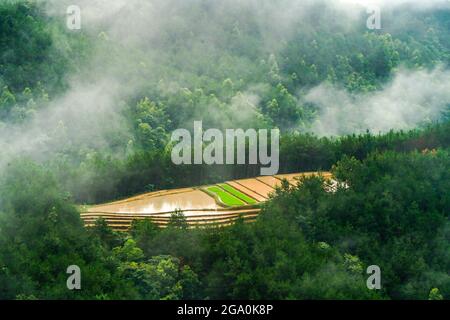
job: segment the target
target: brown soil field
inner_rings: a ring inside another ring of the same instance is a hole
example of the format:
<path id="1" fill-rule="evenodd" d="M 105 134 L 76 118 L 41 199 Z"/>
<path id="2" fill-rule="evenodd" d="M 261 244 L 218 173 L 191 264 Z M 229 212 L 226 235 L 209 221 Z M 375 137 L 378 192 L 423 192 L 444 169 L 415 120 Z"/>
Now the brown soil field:
<path id="1" fill-rule="evenodd" d="M 274 192 L 274 189 L 270 187 L 264 183 L 255 179 L 244 179 L 240 180 L 236 180 L 237 183 L 245 187 L 266 198 L 268 198 L 270 193 Z"/>
<path id="2" fill-rule="evenodd" d="M 272 187 L 273 188 L 281 186 L 282 181 L 279 179 L 273 176 L 260 176 L 262 177 L 257 177 L 256 179 Z"/>
<path id="3" fill-rule="evenodd" d="M 307 177 L 322 174 L 326 179 L 330 179 L 332 177 L 331 173 L 325 172 L 320 173 L 318 172 L 304 172 L 306 173 L 288 174 L 275 175 L 276 178 L 281 179 L 286 179 L 292 185 L 296 186 L 299 177 Z"/>
<path id="4" fill-rule="evenodd" d="M 85 221 L 89 220 L 94 221 L 100 217 L 104 217 L 114 221 L 115 219 L 120 220 L 145 219 L 164 220 L 168 220 L 171 215 L 166 213 L 162 214 L 132 214 L 134 215 L 126 214 L 102 213 L 82 213 L 81 215 Z M 258 212 L 260 208 L 252 208 L 248 209 L 231 210 L 217 211 L 190 211 L 186 212 L 191 214 L 188 216 L 190 221 L 193 220 L 199 220 L 210 217 L 214 213 L 214 217 L 223 218 L 233 216 L 238 216 L 241 214 L 253 214 Z"/>
<path id="5" fill-rule="evenodd" d="M 239 191 L 256 200 L 259 202 L 261 202 L 266 200 L 268 199 L 243 186 L 234 181 L 228 181 L 227 184 L 233 187 Z"/>
<path id="6" fill-rule="evenodd" d="M 229 225 L 241 216 L 246 221 L 254 221 L 259 213 L 260 209 L 256 208 L 254 209 L 248 209 L 208 212 L 195 212 L 191 215 L 186 215 L 188 226 L 193 227 L 212 225 L 224 226 Z M 103 218 L 107 220 L 109 226 L 116 230 L 125 230 L 129 229 L 133 221 L 136 220 L 150 219 L 152 222 L 161 227 L 165 227 L 169 223 L 170 215 L 164 214 L 150 215 L 110 214 L 104 214 L 100 213 L 96 214 L 92 213 L 84 213 L 80 215 L 85 222 L 85 226 L 90 227 L 95 226 L 95 221 L 99 218 Z"/>

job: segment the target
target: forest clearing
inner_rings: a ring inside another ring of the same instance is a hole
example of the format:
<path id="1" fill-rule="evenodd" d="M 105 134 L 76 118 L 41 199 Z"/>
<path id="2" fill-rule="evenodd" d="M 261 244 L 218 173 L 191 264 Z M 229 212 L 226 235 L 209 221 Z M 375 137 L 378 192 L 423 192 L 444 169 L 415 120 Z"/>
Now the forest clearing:
<path id="1" fill-rule="evenodd" d="M 290 185 L 295 186 L 302 177 L 308 177 L 316 175 L 320 175 L 327 179 L 331 179 L 331 173 L 325 172 L 310 172 L 271 176 L 265 176 L 248 179 L 236 180 L 209 186 L 176 189 L 159 191 L 147 193 L 119 201 L 92 206 L 82 209 L 81 217 L 87 227 L 92 227 L 98 219 L 103 218 L 113 230 L 125 231 L 130 228 L 134 220 L 150 219 L 154 223 L 161 227 L 167 226 L 174 212 L 182 213 L 190 227 L 219 226 L 229 225 L 239 218 L 249 221 L 254 221 L 260 210 L 259 205 L 268 199 L 277 187 L 281 186 L 283 180 L 287 181 Z"/>

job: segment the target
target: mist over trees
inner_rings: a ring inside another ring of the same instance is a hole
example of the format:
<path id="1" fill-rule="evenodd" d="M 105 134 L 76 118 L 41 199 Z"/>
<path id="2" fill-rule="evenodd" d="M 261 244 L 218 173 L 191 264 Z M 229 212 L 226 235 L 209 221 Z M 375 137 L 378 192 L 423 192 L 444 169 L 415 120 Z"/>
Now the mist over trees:
<path id="1" fill-rule="evenodd" d="M 97 1 L 79 0 L 83 18 L 81 31 L 66 29 L 66 8 L 73 1 L 13 1 L 0 1 L 0 239 L 0 299 L 448 299 L 450 295 L 449 172 L 450 121 L 450 7 L 441 1 L 383 1 L 382 30 L 367 30 L 365 7 L 348 1 L 249 0 L 193 1 Z M 285 186 L 264 206 L 256 224 L 239 223 L 225 229 L 191 230 L 178 220 L 162 231 L 148 221 L 136 222 L 129 233 L 115 233 L 102 220 L 92 229 L 83 228 L 77 205 L 98 203 L 130 196 L 141 192 L 199 185 L 259 175 L 258 165 L 176 166 L 171 161 L 170 133 L 177 128 L 191 129 L 194 120 L 202 120 L 205 128 L 280 128 L 280 173 L 331 170 L 347 187 L 326 193 L 320 178 L 309 178 L 296 187 Z M 75 263 L 83 269 L 83 291 L 66 290 L 66 268 Z M 376 263 L 383 271 L 383 287 L 380 292 L 366 289 L 366 267 Z"/>

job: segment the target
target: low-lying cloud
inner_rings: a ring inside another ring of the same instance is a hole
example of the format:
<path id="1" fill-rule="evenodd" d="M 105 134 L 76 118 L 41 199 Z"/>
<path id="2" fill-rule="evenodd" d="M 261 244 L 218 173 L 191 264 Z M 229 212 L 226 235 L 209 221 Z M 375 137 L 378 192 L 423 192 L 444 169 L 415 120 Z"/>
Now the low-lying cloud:
<path id="1" fill-rule="evenodd" d="M 367 94 L 352 94 L 345 90 L 326 84 L 322 84 L 309 91 L 305 97 L 306 102 L 312 103 L 318 107 L 318 117 L 311 126 L 311 130 L 320 136 L 341 135 L 352 133 L 361 133 L 369 130 L 374 133 L 386 132 L 392 129 L 411 129 L 422 123 L 438 120 L 450 103 L 450 72 L 439 67 L 431 71 L 410 71 L 405 70 L 398 72 L 392 81 L 379 91 Z"/>
<path id="2" fill-rule="evenodd" d="M 0 167 L 6 165 L 14 156 L 23 155 L 38 160 L 44 161 L 71 147 L 99 149 L 110 146 L 111 136 L 127 136 L 128 133 L 120 115 L 120 103 L 116 100 L 122 94 L 119 84 L 108 79 L 100 80 L 94 85 L 85 84 L 75 81 L 66 95 L 51 102 L 48 107 L 37 112 L 31 121 L 20 124 L 4 124 L 0 129 L 0 149 L 3 153 L 0 157 Z"/>
<path id="3" fill-rule="evenodd" d="M 37 159 L 47 159 L 66 147 L 72 145 L 79 149 L 91 149 L 110 148 L 112 135 L 126 137 L 129 127 L 121 113 L 120 101 L 143 94 L 146 83 L 156 82 L 163 78 L 175 88 L 183 88 L 190 74 L 201 77 L 205 69 L 216 70 L 214 65 L 204 66 L 223 54 L 222 33 L 233 28 L 236 22 L 251 20 L 264 41 L 258 45 L 264 46 L 268 54 L 282 49 L 291 34 L 298 28 L 307 27 L 308 10 L 319 2 L 315 0 L 250 0 L 246 1 L 230 0 L 215 1 L 185 0 L 46 0 L 47 14 L 65 19 L 67 5 L 80 5 L 82 12 L 82 30 L 96 36 L 101 32 L 105 32 L 108 45 L 104 47 L 100 37 L 86 66 L 80 68 L 85 75 L 71 75 L 70 88 L 63 96 L 53 101 L 44 109 L 39 109 L 33 121 L 23 124 L 4 124 L 0 129 L 0 147 L 3 151 L 0 157 L 0 164 L 10 161 L 11 156 L 25 153 Z M 375 132 L 412 127 L 425 120 L 435 119 L 449 101 L 450 74 L 442 69 L 431 71 L 402 71 L 381 92 L 354 96 L 343 90 L 324 84 L 311 90 L 305 100 L 316 104 L 320 110 L 319 118 L 313 123 L 312 130 L 321 135 L 332 135 L 364 131 L 369 129 Z M 249 92 L 237 95 L 230 103 L 227 125 L 243 126 L 235 120 L 236 115 L 245 120 L 254 118 L 261 98 L 251 90 L 259 83 L 248 83 Z M 361 9 L 355 2 L 365 5 L 374 1 L 335 0 L 324 2 L 340 16 L 339 23 L 350 24 L 354 11 L 361 15 Z M 419 8 L 445 5 L 447 1 L 404 0 L 388 1 L 376 1 L 387 6 L 410 4 Z M 159 66 L 172 63 L 177 67 L 167 75 Z M 174 52 L 182 57 L 175 63 L 167 60 Z M 198 61 L 198 54 L 203 54 L 211 60 Z M 223 114 L 217 113 L 215 120 L 225 122 Z"/>

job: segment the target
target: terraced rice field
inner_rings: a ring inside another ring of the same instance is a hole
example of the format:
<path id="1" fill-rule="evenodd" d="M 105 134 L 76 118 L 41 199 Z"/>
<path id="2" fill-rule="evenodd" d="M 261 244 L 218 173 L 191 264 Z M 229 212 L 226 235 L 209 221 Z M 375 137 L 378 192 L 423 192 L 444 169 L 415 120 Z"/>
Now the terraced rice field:
<path id="1" fill-rule="evenodd" d="M 160 227 L 166 227 L 174 211 L 181 211 L 185 216 L 190 227 L 225 226 L 232 224 L 239 218 L 243 218 L 247 222 L 251 222 L 256 219 L 260 210 L 259 204 L 267 200 L 277 187 L 281 185 L 282 179 L 286 179 L 291 185 L 297 184 L 300 176 L 318 175 L 320 173 L 312 172 L 283 175 L 268 176 L 230 181 L 216 185 L 160 191 L 142 194 L 123 200 L 87 207 L 82 210 L 81 216 L 87 227 L 93 226 L 98 218 L 103 218 L 114 230 L 123 231 L 128 230 L 134 220 L 149 219 Z M 330 173 L 321 173 L 327 180 L 332 178 Z"/>
<path id="2" fill-rule="evenodd" d="M 318 175 L 317 174 L 316 172 L 305 172 L 307 173 L 297 174 L 289 174 L 275 175 L 274 177 L 281 180 L 285 179 L 286 180 L 292 185 L 297 185 L 298 182 L 300 177 L 306 177 L 314 175 Z M 321 173 L 326 179 L 330 179 L 332 178 L 332 174 L 328 172 L 323 172 Z"/>
<path id="3" fill-rule="evenodd" d="M 269 196 L 273 191 L 274 193 L 274 187 L 268 185 L 260 181 L 255 178 L 251 179 L 247 179 L 239 180 L 234 181 L 239 185 L 245 187 L 245 188 L 253 191 L 266 199 L 270 197 Z M 238 185 L 236 188 L 240 189 L 239 188 Z"/>
<path id="4" fill-rule="evenodd" d="M 268 199 L 247 188 L 241 185 L 234 181 L 229 181 L 225 183 L 233 187 L 240 192 L 245 194 L 256 200 L 258 202 L 262 202 Z"/>
<path id="5" fill-rule="evenodd" d="M 150 193 L 140 197 L 136 197 L 126 200 L 115 202 L 108 204 L 95 206 L 92 209 L 100 212 L 134 214 L 147 213 L 171 213 L 178 209 L 182 209 L 186 211 L 193 210 L 214 210 L 220 208 L 220 205 L 211 196 L 200 190 L 191 188 L 193 189 L 185 189 L 173 190 L 170 192 L 164 192 Z"/>
<path id="6" fill-rule="evenodd" d="M 233 206 L 243 206 L 245 203 L 241 200 L 232 194 L 226 191 L 220 187 L 218 186 L 211 186 L 211 187 L 204 188 L 217 198 L 221 204 L 232 207 Z"/>
<path id="7" fill-rule="evenodd" d="M 227 192 L 244 201 L 245 203 L 250 204 L 257 204 L 258 202 L 254 199 L 239 191 L 233 187 L 227 184 L 220 184 L 219 186 Z"/>

